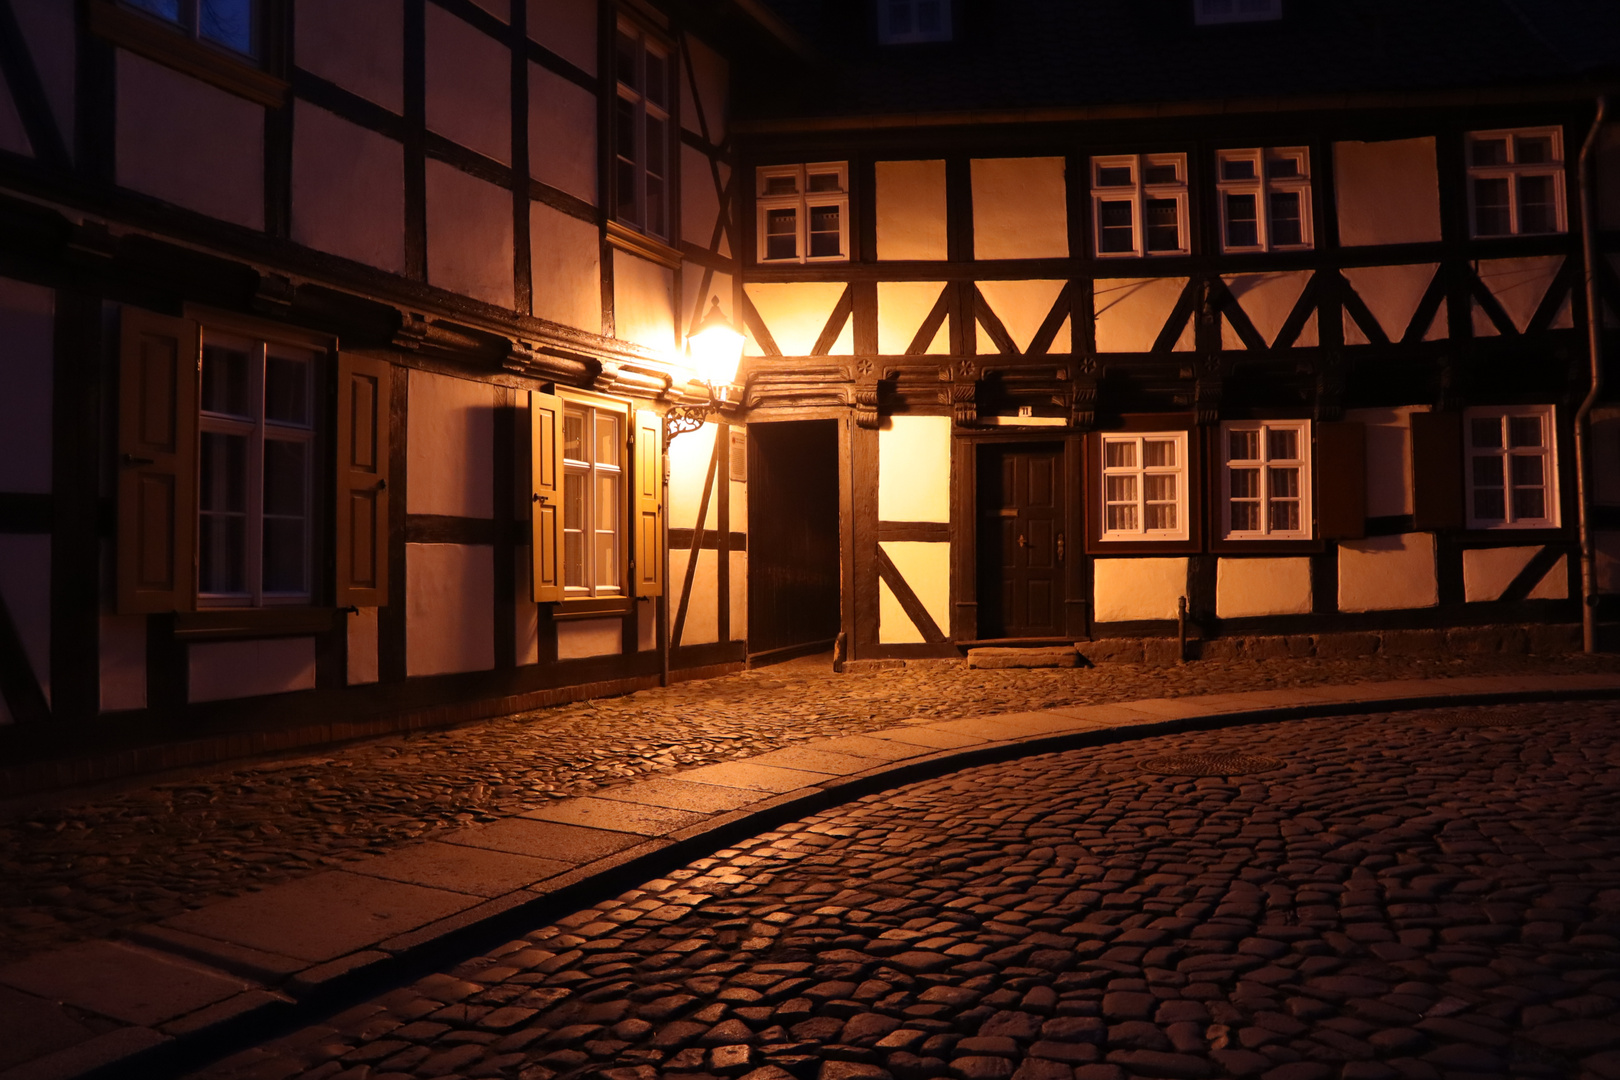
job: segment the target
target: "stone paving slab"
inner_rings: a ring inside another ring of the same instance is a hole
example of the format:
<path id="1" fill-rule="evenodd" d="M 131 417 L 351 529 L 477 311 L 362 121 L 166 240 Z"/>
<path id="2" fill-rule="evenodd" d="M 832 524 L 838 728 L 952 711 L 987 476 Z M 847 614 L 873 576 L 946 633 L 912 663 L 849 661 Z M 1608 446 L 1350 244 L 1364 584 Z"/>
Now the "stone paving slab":
<path id="1" fill-rule="evenodd" d="M 738 761 L 703 767 L 680 774 L 685 778 L 706 784 L 781 793 L 812 785 L 834 778 L 834 774 L 753 764 L 749 761 Z"/>
<path id="2" fill-rule="evenodd" d="M 752 802 L 758 796 L 749 790 L 693 782 L 671 778 L 643 781 L 605 790 L 598 794 L 602 798 L 662 807 L 711 813 L 738 808 Z"/>
<path id="3" fill-rule="evenodd" d="M 658 836 L 705 819 L 703 813 L 679 809 L 648 806 L 636 803 L 590 797 L 567 799 L 524 814 L 523 818 L 647 836 Z"/>
<path id="4" fill-rule="evenodd" d="M 581 827 L 567 824 L 512 818 L 489 825 L 472 827 L 454 832 L 442 837 L 444 842 L 543 858 L 561 859 L 573 864 L 582 863 L 635 843 L 637 836 L 623 832 Z"/>
<path id="5" fill-rule="evenodd" d="M 572 863 L 436 841 L 426 841 L 350 865 L 347 869 L 353 873 L 489 898 L 502 895 L 569 869 Z"/>
<path id="6" fill-rule="evenodd" d="M 0 970 L 0 982 L 48 1000 L 70 1002 L 104 1016 L 133 1025 L 152 1026 L 232 996 L 249 988 L 247 982 L 178 958 L 120 942 L 86 942 L 55 954 L 36 957 Z"/>

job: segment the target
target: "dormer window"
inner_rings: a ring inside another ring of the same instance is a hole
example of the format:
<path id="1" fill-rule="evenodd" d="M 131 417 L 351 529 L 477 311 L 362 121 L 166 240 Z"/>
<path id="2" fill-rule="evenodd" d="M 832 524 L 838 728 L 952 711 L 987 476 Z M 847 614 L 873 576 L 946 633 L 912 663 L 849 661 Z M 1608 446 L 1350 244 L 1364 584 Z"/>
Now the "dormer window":
<path id="1" fill-rule="evenodd" d="M 1194 0 L 1196 25 L 1212 25 L 1232 23 L 1275 21 L 1282 18 L 1282 0 Z"/>
<path id="2" fill-rule="evenodd" d="M 905 44 L 949 41 L 952 37 L 951 14 L 951 0 L 878 0 L 878 37 L 882 44 Z"/>

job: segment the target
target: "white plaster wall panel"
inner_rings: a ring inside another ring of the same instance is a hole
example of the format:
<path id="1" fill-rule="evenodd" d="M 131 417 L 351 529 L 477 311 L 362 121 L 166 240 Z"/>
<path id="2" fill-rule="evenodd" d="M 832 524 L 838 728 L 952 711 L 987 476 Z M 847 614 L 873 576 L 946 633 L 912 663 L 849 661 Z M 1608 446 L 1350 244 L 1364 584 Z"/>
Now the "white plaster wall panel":
<path id="1" fill-rule="evenodd" d="M 1334 171 L 1340 242 L 1344 246 L 1430 242 L 1441 240 L 1438 172 L 1433 137 L 1377 142 L 1338 142 L 1333 145 Z"/>
<path id="2" fill-rule="evenodd" d="M 878 518 L 883 521 L 946 523 L 950 521 L 951 416 L 896 415 L 887 418 L 878 433 L 879 455 Z"/>
<path id="3" fill-rule="evenodd" d="M 1243 310 L 1267 344 L 1272 344 L 1289 316 L 1293 311 L 1311 276 L 1309 271 L 1228 275 L 1222 278 Z"/>
<path id="4" fill-rule="evenodd" d="M 667 516 L 669 528 L 697 528 L 697 516 L 702 497 L 718 428 L 713 424 L 706 424 L 695 431 L 681 435 L 669 443 L 669 503 Z M 703 528 L 718 528 L 718 491 L 710 498 Z"/>
<path id="5" fill-rule="evenodd" d="M 1563 263 L 1561 255 L 1476 261 L 1475 267 L 1480 279 L 1506 312 L 1519 332 L 1525 331 Z"/>
<path id="6" fill-rule="evenodd" d="M 462 172 L 441 161 L 426 161 L 427 268 L 429 284 L 509 309 L 514 305 L 512 205 L 510 192 Z"/>
<path id="7" fill-rule="evenodd" d="M 1217 564 L 1217 617 L 1222 619 L 1279 615 L 1310 614 L 1313 606 L 1313 593 L 1310 574 L 1310 560 L 1306 558 L 1254 558 L 1244 559 L 1220 558 Z"/>
<path id="8" fill-rule="evenodd" d="M 1168 278 L 1097 279 L 1094 284 L 1094 301 L 1096 346 L 1098 352 L 1146 352 L 1151 350 L 1187 284 L 1187 277 Z"/>
<path id="9" fill-rule="evenodd" d="M 747 533 L 748 507 L 747 497 L 748 485 L 744 482 L 730 482 L 730 523 L 732 532 Z M 742 429 L 732 428 L 734 435 Z"/>
<path id="10" fill-rule="evenodd" d="M 1391 341 L 1400 341 L 1433 277 L 1438 264 L 1421 264 L 1346 268 L 1341 271 Z M 1354 321 L 1347 319 L 1346 336 L 1354 327 Z M 1443 320 L 1445 314 L 1442 308 L 1435 316 L 1437 320 Z"/>
<path id="11" fill-rule="evenodd" d="M 876 257 L 881 260 L 942 260 L 948 258 L 945 162 L 941 160 L 880 162 L 875 163 L 875 203 Z"/>
<path id="12" fill-rule="evenodd" d="M 254 229 L 263 229 L 263 155 L 264 107 L 121 50 L 116 53 L 116 182 L 121 186 L 235 224 Z"/>
<path id="13" fill-rule="evenodd" d="M 1599 530 L 1594 532 L 1596 586 L 1600 592 L 1609 593 L 1620 592 L 1620 531 Z"/>
<path id="14" fill-rule="evenodd" d="M 1550 323 L 1548 324 L 1550 329 L 1569 329 L 1574 327 L 1571 297 L 1566 295 Z"/>
<path id="15" fill-rule="evenodd" d="M 854 354 L 854 321 L 852 317 L 845 321 L 841 330 L 826 354 L 832 356 L 848 356 Z"/>
<path id="16" fill-rule="evenodd" d="M 347 667 L 346 677 L 348 685 L 356 685 L 376 683 L 379 677 L 378 646 L 378 609 L 374 607 L 365 607 L 347 616 Z"/>
<path id="17" fill-rule="evenodd" d="M 718 642 L 718 552 L 713 549 L 699 550 L 679 646 L 686 646 Z M 685 577 L 690 560 L 690 550 L 677 551 L 671 550 L 670 579 L 673 586 L 670 596 L 671 628 L 673 633 L 673 621 L 683 599 Z"/>
<path id="18" fill-rule="evenodd" d="M 408 371 L 409 406 L 407 512 L 479 518 L 493 518 L 493 426 L 496 390 L 489 384 L 417 370 Z"/>
<path id="19" fill-rule="evenodd" d="M 720 203 L 709 158 L 699 150 L 684 144 L 681 149 L 682 177 L 681 190 L 682 212 L 682 235 L 685 240 L 706 250 L 717 243 L 716 227 L 719 217 Z M 725 243 L 723 232 L 718 238 L 718 243 Z"/>
<path id="20" fill-rule="evenodd" d="M 1001 321 L 1020 353 L 1027 352 L 1037 333 L 1051 311 L 1066 282 L 1055 280 L 994 281 L 978 281 L 977 286 L 990 308 Z M 981 327 L 979 353 L 996 352 L 994 347 Z M 1059 348 L 1055 339 L 1051 352 L 1068 351 L 1067 347 Z"/>
<path id="21" fill-rule="evenodd" d="M 1352 541 L 1341 541 L 1339 545 L 1339 611 L 1348 612 L 1434 607 L 1438 605 L 1438 587 L 1433 534 L 1411 533 Z"/>
<path id="22" fill-rule="evenodd" d="M 404 152 L 402 144 L 354 124 L 301 99 L 294 105 L 291 236 L 298 243 L 396 273 L 404 273 Z"/>
<path id="23" fill-rule="evenodd" d="M 1397 516 L 1413 513 L 1411 449 L 1411 415 L 1415 412 L 1428 412 L 1429 406 L 1404 406 L 1395 408 L 1346 410 L 1344 420 L 1364 424 L 1366 441 L 1366 512 L 1369 517 Z"/>
<path id="24" fill-rule="evenodd" d="M 942 633 L 950 633 L 950 543 L 944 542 L 887 541 L 880 544 L 881 549 L 889 556 L 896 569 Z M 899 618 L 909 623 L 910 619 L 900 610 Z M 880 641 L 883 620 L 880 611 Z"/>
<path id="25" fill-rule="evenodd" d="M 144 708 L 147 702 L 146 689 L 146 617 L 142 615 L 102 615 L 99 619 L 99 708 L 102 713 Z"/>
<path id="26" fill-rule="evenodd" d="M 970 162 L 974 229 L 974 257 L 978 259 L 1032 258 L 1065 258 L 1069 256 L 1064 158 L 1059 157 L 974 159 Z"/>
<path id="27" fill-rule="evenodd" d="M 1529 546 L 1471 549 L 1462 553 L 1465 600 L 1469 602 L 1485 602 L 1499 600 L 1503 593 L 1534 556 L 1541 550 L 1541 545 Z"/>
<path id="28" fill-rule="evenodd" d="M 1494 323 L 1475 299 L 1471 304 L 1470 315 L 1473 337 L 1486 337 L 1499 336 L 1499 332 Z"/>
<path id="29" fill-rule="evenodd" d="M 533 315 L 595 334 L 602 330 L 600 240 L 597 226 L 573 217 L 543 203 L 530 202 L 530 232 Z"/>
<path id="30" fill-rule="evenodd" d="M 781 352 L 786 357 L 809 356 L 847 286 L 838 282 L 766 283 L 745 283 L 745 291 Z"/>
<path id="31" fill-rule="evenodd" d="M 613 252 L 614 282 L 614 308 L 616 337 L 648 348 L 667 358 L 673 358 L 677 351 L 678 339 L 674 272 L 668 268 L 617 250 Z"/>
<path id="32" fill-rule="evenodd" d="M 877 284 L 879 354 L 898 355 L 906 352 L 929 314 L 933 310 L 944 291 L 945 282 L 881 282 Z M 929 345 L 928 351 L 933 354 L 936 345 L 941 345 L 940 352 L 948 351 L 948 345 L 938 342 L 940 335 L 936 333 L 936 340 Z M 941 322 L 941 330 L 948 330 L 949 318 Z"/>
<path id="33" fill-rule="evenodd" d="M 0 492 L 47 494 L 52 490 L 52 437 L 54 293 L 51 289 L 0 277 L 0 372 L 4 373 L 3 389 L 0 393 Z"/>
<path id="34" fill-rule="evenodd" d="M 259 696 L 314 689 L 316 676 L 315 638 L 300 637 L 245 641 L 197 643 L 188 648 L 188 701 L 201 702 Z"/>
<path id="35" fill-rule="evenodd" d="M 637 630 L 637 650 L 643 652 L 657 649 L 657 606 L 651 597 L 637 600 L 636 608 Z"/>
<path id="36" fill-rule="evenodd" d="M 1189 560 L 1184 558 L 1102 558 L 1094 561 L 1094 617 L 1097 622 L 1170 619 L 1177 618 L 1179 598 L 1187 595 Z"/>
<path id="37" fill-rule="evenodd" d="M 1599 415 L 1603 411 L 1595 409 L 1590 426 L 1590 435 L 1592 494 L 1594 502 L 1604 505 L 1620 505 L 1620 410 L 1611 415 Z"/>
<path id="38" fill-rule="evenodd" d="M 55 0 L 12 0 L 13 12 L 40 79 L 57 128 L 70 155 L 75 145 L 75 112 L 77 40 L 74 5 Z"/>
<path id="39" fill-rule="evenodd" d="M 1527 595 L 1527 599 L 1534 600 L 1540 599 L 1559 600 L 1569 598 L 1569 561 L 1567 556 L 1561 556 L 1548 572 Z"/>
<path id="40" fill-rule="evenodd" d="M 733 551 L 729 554 L 730 626 L 730 639 L 734 641 L 746 640 L 747 636 L 748 565 L 746 552 Z"/>
<path id="41" fill-rule="evenodd" d="M 537 664 L 539 659 L 538 643 L 539 606 L 531 600 L 531 558 L 529 545 L 514 545 L 515 574 L 514 579 L 515 609 L 513 630 L 516 662 L 519 666 Z"/>
<path id="42" fill-rule="evenodd" d="M 51 625 L 50 581 L 51 577 L 51 537 L 47 534 L 0 534 L 0 597 L 4 600 L 35 676 L 49 702 L 51 695 L 50 649 Z"/>
<path id="43" fill-rule="evenodd" d="M 24 156 L 33 156 L 33 150 L 20 116 L 17 106 L 12 96 L 8 85 L 0 80 L 0 150 Z"/>
<path id="44" fill-rule="evenodd" d="M 529 167 L 533 178 L 594 205 L 597 200 L 597 99 L 589 91 L 539 65 L 529 64 Z"/>
<path id="45" fill-rule="evenodd" d="M 617 618 L 562 621 L 557 624 L 558 660 L 566 660 L 620 654 L 622 650 L 622 622 Z"/>
<path id="46" fill-rule="evenodd" d="M 597 66 L 597 34 L 599 11 L 596 0 L 527 0 L 527 32 L 530 38 L 557 54 L 588 74 L 595 74 Z"/>
<path id="47" fill-rule="evenodd" d="M 683 69 L 680 80 L 682 123 L 684 128 L 698 134 L 704 133 L 699 121 L 699 108 L 711 142 L 717 146 L 725 139 L 729 109 L 729 65 L 725 59 L 701 39 L 688 35 L 685 40 L 688 45 L 691 63 L 689 81 Z M 691 87 L 695 81 L 699 100 L 694 103 Z"/>
<path id="48" fill-rule="evenodd" d="M 494 665 L 494 615 L 493 549 L 488 546 L 445 544 L 406 544 L 406 674 L 412 676 L 492 669 Z"/>
<path id="49" fill-rule="evenodd" d="M 327 0 L 297 0 L 294 39 L 294 61 L 299 67 L 398 114 L 403 114 L 403 27 L 402 0 L 345 0 L 340 5 Z"/>
<path id="50" fill-rule="evenodd" d="M 879 644 L 903 644 L 922 643 L 926 640 L 907 614 L 888 584 L 880 579 L 879 583 Z"/>
<path id="51" fill-rule="evenodd" d="M 708 270 L 694 263 L 687 263 L 683 269 L 682 278 L 683 296 L 679 311 L 681 321 L 680 328 L 683 333 L 690 333 L 698 320 L 702 319 L 710 310 L 712 302 L 718 300 L 721 313 L 735 326 L 740 322 L 734 317 L 733 288 L 732 275 L 716 272 L 709 274 L 709 281 L 705 289 L 704 277 Z"/>
<path id="52" fill-rule="evenodd" d="M 428 128 L 464 146 L 503 163 L 511 162 L 511 63 L 509 51 L 502 43 L 434 4 L 427 4 L 425 44 L 425 119 Z"/>

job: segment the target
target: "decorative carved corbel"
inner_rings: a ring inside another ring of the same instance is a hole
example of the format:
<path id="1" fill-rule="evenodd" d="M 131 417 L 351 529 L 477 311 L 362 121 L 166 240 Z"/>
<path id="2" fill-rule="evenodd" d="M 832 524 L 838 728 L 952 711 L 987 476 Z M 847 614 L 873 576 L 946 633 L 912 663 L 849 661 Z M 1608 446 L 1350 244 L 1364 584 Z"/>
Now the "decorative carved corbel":
<path id="1" fill-rule="evenodd" d="M 954 422 L 957 426 L 968 427 L 976 425 L 978 421 L 977 399 L 978 383 L 981 373 L 976 361 L 968 359 L 958 360 L 951 372 L 950 401 L 952 406 Z"/>
<path id="2" fill-rule="evenodd" d="M 427 317 L 417 312 L 401 312 L 399 321 L 390 343 L 396 348 L 406 351 L 417 351 L 428 342 L 429 334 L 429 323 Z"/>
<path id="3" fill-rule="evenodd" d="M 866 429 L 877 429 L 882 421 L 879 408 L 880 384 L 875 381 L 857 383 L 855 391 L 855 418 L 857 426 Z"/>
<path id="4" fill-rule="evenodd" d="M 1329 350 L 1319 361 L 1316 368 L 1315 389 L 1315 417 L 1318 422 L 1328 422 L 1340 420 L 1343 414 L 1343 401 L 1346 382 L 1346 365 L 1342 354 L 1337 350 Z"/>
<path id="5" fill-rule="evenodd" d="M 1074 380 L 1073 394 L 1070 407 L 1071 424 L 1078 430 L 1092 430 L 1096 424 L 1096 407 L 1098 395 L 1098 379 L 1084 377 Z"/>
<path id="6" fill-rule="evenodd" d="M 296 297 L 297 289 L 293 282 L 285 276 L 269 273 L 261 273 L 257 286 L 251 299 L 251 305 L 254 310 L 261 313 L 284 318 L 291 312 Z"/>
<path id="7" fill-rule="evenodd" d="M 1216 353 L 1199 359 L 1193 366 L 1193 405 L 1198 425 L 1209 426 L 1218 422 L 1225 377 L 1230 374 L 1232 365 L 1230 360 Z"/>

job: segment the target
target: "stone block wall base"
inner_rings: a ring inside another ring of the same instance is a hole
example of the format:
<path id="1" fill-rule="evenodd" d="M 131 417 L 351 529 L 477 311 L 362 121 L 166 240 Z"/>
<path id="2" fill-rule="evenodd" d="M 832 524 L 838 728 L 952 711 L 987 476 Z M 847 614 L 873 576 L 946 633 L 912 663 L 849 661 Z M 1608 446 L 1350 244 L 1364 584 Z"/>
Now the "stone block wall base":
<path id="1" fill-rule="evenodd" d="M 1555 655 L 1581 649 L 1581 628 L 1574 624 L 1533 624 L 1286 635 L 1227 636 L 1187 642 L 1188 660 L 1254 660 L 1300 658 L 1344 659 L 1369 656 L 1430 657 L 1458 654 Z M 1077 652 L 1093 663 L 1128 663 L 1173 664 L 1177 659 L 1177 640 L 1160 638 L 1118 638 L 1076 643 Z"/>

